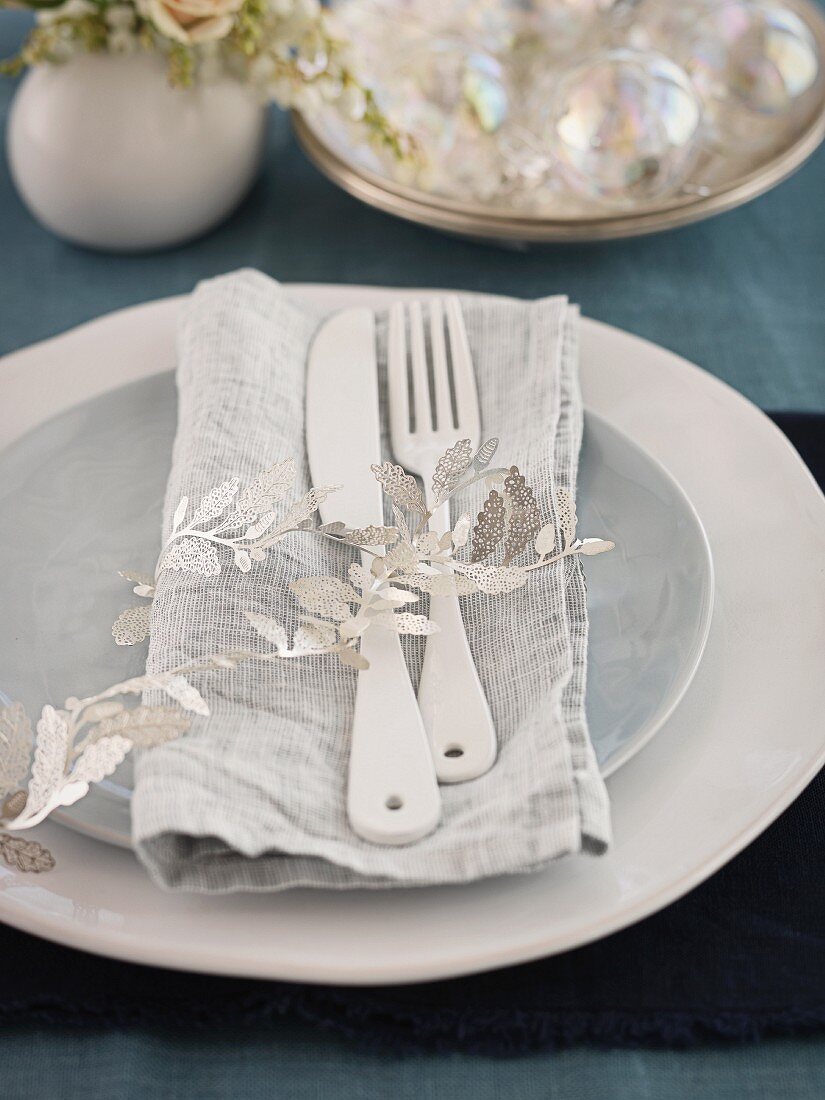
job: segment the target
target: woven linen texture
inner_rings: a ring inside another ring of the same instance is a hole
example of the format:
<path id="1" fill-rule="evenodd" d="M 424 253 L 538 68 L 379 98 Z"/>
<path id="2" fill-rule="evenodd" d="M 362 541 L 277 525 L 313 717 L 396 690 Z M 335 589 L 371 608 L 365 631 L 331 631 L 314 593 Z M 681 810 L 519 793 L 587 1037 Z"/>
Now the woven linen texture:
<path id="1" fill-rule="evenodd" d="M 156 881 L 165 887 L 200 892 L 261 891 L 308 885 L 337 888 L 408 886 L 453 882 L 536 869 L 567 853 L 605 851 L 610 835 L 608 800 L 587 734 L 584 712 L 587 622 L 584 576 L 577 558 L 532 573 L 527 587 L 501 598 L 476 594 L 461 600 L 471 648 L 494 716 L 500 756 L 490 773 L 470 783 L 444 786 L 442 823 L 434 834 L 402 849 L 373 845 L 353 835 L 345 814 L 345 782 L 356 673 L 329 656 L 243 666 L 194 677 L 212 710 L 182 739 L 147 753 L 138 761 L 132 820 L 137 852 Z M 305 357 L 321 318 L 295 306 L 280 285 L 257 272 L 243 271 L 201 284 L 183 310 L 179 334 L 179 420 L 164 514 L 164 536 L 181 495 L 197 501 L 214 485 L 235 474 L 246 482 L 279 459 L 296 459 L 298 493 L 311 485 L 304 443 Z M 559 297 L 533 302 L 471 297 L 462 302 L 477 376 L 483 434 L 501 437 L 496 463 L 517 464 L 532 487 L 546 518 L 558 484 L 574 492 L 582 428 L 582 406 L 578 383 L 578 310 Z M 246 610 L 266 613 L 294 628 L 300 611 L 287 585 L 295 577 L 330 573 L 341 577 L 355 554 L 304 533 L 289 535 L 245 576 L 233 568 L 229 552 L 220 575 L 207 578 L 176 572 L 162 574 L 153 608 L 149 668 L 155 671 L 228 649 L 265 647 L 243 616 Z M 378 317 L 379 380 L 386 423 L 386 321 Z M 453 515 L 480 510 L 483 484 L 453 503 Z M 424 639 L 404 639 L 412 677 L 418 680 Z M 385 434 L 383 458 L 392 457 Z"/>

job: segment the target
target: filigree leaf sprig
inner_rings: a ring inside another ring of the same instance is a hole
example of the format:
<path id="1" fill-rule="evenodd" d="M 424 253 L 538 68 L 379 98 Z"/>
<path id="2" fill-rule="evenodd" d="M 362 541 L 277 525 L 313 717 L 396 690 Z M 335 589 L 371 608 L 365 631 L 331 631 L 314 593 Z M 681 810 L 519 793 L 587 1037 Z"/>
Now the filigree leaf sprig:
<path id="1" fill-rule="evenodd" d="M 255 613 L 247 616 L 255 629 L 286 657 L 335 652 L 342 662 L 364 670 L 369 664 L 354 644 L 370 629 L 377 627 L 404 633 L 429 634 L 439 629 L 430 620 L 410 609 L 424 592 L 430 596 L 463 596 L 476 592 L 499 596 L 524 586 L 531 570 L 545 567 L 575 554 L 592 555 L 612 549 L 614 543 L 600 539 L 577 540 L 575 505 L 564 489 L 557 490 L 555 502 L 556 519 L 542 525 L 537 499 L 517 468 L 489 470 L 498 440 L 487 441 L 474 455 L 469 440 L 458 441 L 437 463 L 433 479 L 434 508 L 428 509 L 416 480 L 399 466 L 386 462 L 371 469 L 391 502 L 397 526 L 353 532 L 342 523 L 328 524 L 316 531 L 334 539 L 360 544 L 371 556 L 371 565 L 351 564 L 348 583 L 331 576 L 301 578 L 290 585 L 304 613 L 291 647 L 283 624 Z M 469 515 L 460 515 L 452 530 L 441 534 L 428 529 L 434 509 L 483 477 L 490 492 L 474 528 Z M 515 559 L 534 545 L 534 561 L 515 565 Z M 500 545 L 504 551 L 500 564 L 489 560 Z M 416 518 L 412 530 L 406 522 L 404 509 Z M 473 528 L 469 562 L 464 552 Z M 379 539 L 385 542 L 383 552 L 374 548 Z"/>
<path id="2" fill-rule="evenodd" d="M 474 525 L 469 516 L 461 516 L 452 531 L 439 538 L 427 529 L 433 511 L 418 510 L 418 527 L 410 538 L 417 560 L 414 570 L 395 570 L 393 582 L 434 595 L 465 595 L 478 591 L 491 595 L 503 595 L 525 585 L 529 572 L 577 554 L 590 556 L 614 549 L 614 543 L 600 538 L 576 539 L 576 508 L 570 495 L 559 487 L 554 498 L 556 520 L 543 524 L 535 494 L 515 465 L 505 469 L 487 469 L 498 448 L 497 438 L 485 442 L 473 456 L 468 440 L 459 441 L 439 460 L 433 479 L 434 509 L 462 490 L 484 478 L 489 493 Z M 513 561 L 532 547 L 536 548 L 534 561 L 518 565 Z M 467 543 L 471 527 L 469 562 L 457 555 Z M 405 472 L 396 466 L 393 484 L 399 483 Z M 504 552 L 499 563 L 490 560 L 500 547 Z M 387 491 L 387 487 L 374 466 L 373 470 Z"/>
<path id="3" fill-rule="evenodd" d="M 557 541 L 555 521 L 542 525 L 539 504 L 517 467 L 489 469 L 499 441 L 490 438 L 475 453 L 469 440 L 458 440 L 438 461 L 432 478 L 433 504 L 429 509 L 417 481 L 400 466 L 389 462 L 372 465 L 372 471 L 391 503 L 396 525 L 353 528 L 341 520 L 313 527 L 314 512 L 335 487 L 314 488 L 287 507 L 279 520 L 275 509 L 293 486 L 296 469 L 290 460 L 277 463 L 241 491 L 239 478 L 228 479 L 209 491 L 186 524 L 189 501 L 183 497 L 174 514 L 172 534 L 159 560 L 157 573 L 166 568 L 211 575 L 221 572 L 221 550 L 232 552 L 235 565 L 244 573 L 289 533 L 317 536 L 362 550 L 364 564 L 351 564 L 347 580 L 333 576 L 302 577 L 289 585 L 302 611 L 292 641 L 283 623 L 256 612 L 246 614 L 251 625 L 275 650 L 235 657 L 269 659 L 334 654 L 345 664 L 361 669 L 369 667 L 358 646 L 367 629 L 380 628 L 403 634 L 430 634 L 439 628 L 414 608 L 422 596 L 503 595 L 525 585 L 530 569 L 541 568 L 572 554 L 596 554 L 614 545 L 599 539 L 576 540 L 576 511 L 570 498 L 559 489 L 554 503 L 560 532 Z M 460 515 L 452 530 L 441 534 L 428 529 L 434 509 L 483 479 L 489 494 L 474 526 L 469 515 Z M 148 629 L 148 609 L 134 608 L 122 612 L 112 630 L 120 645 L 142 639 Z M 139 573 L 122 574 L 137 583 L 134 592 L 151 598 L 155 586 Z M 533 563 L 520 565 L 514 561 L 535 542 L 536 554 Z M 504 550 L 501 562 L 489 560 L 500 546 Z"/>
<path id="4" fill-rule="evenodd" d="M 532 491 L 516 466 L 511 466 L 502 479 L 492 477 L 488 496 L 473 528 L 471 563 L 484 564 L 499 548 L 503 548 L 502 567 L 511 567 L 512 560 L 533 544 L 536 558 L 532 563 L 514 567 L 526 573 L 574 555 L 594 556 L 614 549 L 615 543 L 599 538 L 586 538 L 581 540 L 576 537 L 577 519 L 575 504 L 570 494 L 560 487 L 555 490 L 555 519 L 542 525 L 539 508 Z"/>
<path id="5" fill-rule="evenodd" d="M 154 576 L 123 571 L 136 596 L 152 601 L 160 572 L 184 570 L 204 576 L 217 575 L 228 552 L 241 574 L 266 557 L 266 550 L 291 533 L 319 537 L 362 551 L 362 561 L 349 566 L 346 580 L 335 576 L 300 577 L 289 584 L 301 611 L 291 641 L 284 625 L 266 615 L 247 611 L 248 622 L 271 649 L 239 650 L 217 655 L 161 673 L 144 673 L 84 699 L 70 697 L 61 709 L 44 705 L 34 731 L 20 703 L 0 708 L 0 824 L 12 831 L 36 826 L 56 808 L 73 804 L 95 783 L 111 773 L 134 747 L 151 749 L 187 732 L 191 714 L 208 716 L 208 704 L 187 677 L 189 673 L 235 668 L 241 663 L 335 654 L 341 662 L 360 670 L 370 666 L 358 647 L 368 629 L 385 629 L 401 634 L 430 635 L 438 626 L 414 608 L 423 596 L 503 595 L 525 585 L 531 572 L 575 555 L 591 556 L 613 549 L 614 543 L 601 538 L 578 539 L 575 504 L 565 489 L 556 489 L 552 518 L 543 524 L 538 500 L 518 468 L 489 469 L 498 441 L 489 439 L 474 454 L 469 440 L 460 440 L 439 459 L 432 480 L 434 504 L 429 508 L 415 478 L 393 463 L 375 464 L 373 472 L 391 503 L 396 525 L 353 528 L 342 521 L 313 526 L 318 507 L 337 486 L 314 488 L 280 509 L 295 481 L 293 461 L 277 462 L 242 490 L 239 478 L 226 479 L 207 493 L 192 511 L 185 496 L 174 511 L 171 534 L 161 553 Z M 461 514 L 451 530 L 441 533 L 429 529 L 433 511 L 457 493 L 484 479 L 488 495 L 474 525 L 470 514 Z M 54 864 L 45 848 L 0 834 L 0 857 L 23 870 L 43 870 Z M 133 644 L 146 636 L 149 625 L 149 604 L 125 609 L 111 629 L 118 644 Z M 125 705 L 123 699 L 154 689 L 163 691 L 175 705 Z M 533 548 L 533 560 L 519 565 L 517 560 Z M 28 773 L 28 789 L 20 786 Z"/>
<path id="6" fill-rule="evenodd" d="M 0 833 L 0 855 L 8 865 L 24 873 L 41 873 L 53 869 L 55 865 L 55 860 L 51 852 L 37 841 L 20 837 L 14 837 L 6 833 Z"/>
<path id="7" fill-rule="evenodd" d="M 28 772 L 34 737 L 30 720 L 21 703 L 13 703 L 0 709 L 0 802 L 23 781 Z"/>
<path id="8" fill-rule="evenodd" d="M 36 725 L 36 736 L 32 736 L 31 724 L 20 703 L 13 703 L 0 709 L 0 824 L 12 831 L 36 826 L 58 807 L 69 806 L 85 795 L 90 785 L 110 775 L 133 747 L 151 748 L 184 734 L 191 723 L 184 711 L 208 716 L 208 706 L 198 690 L 187 680 L 186 673 L 220 667 L 235 667 L 230 657 L 218 657 L 159 673 L 147 673 L 113 685 L 98 694 L 81 699 L 69 697 L 61 710 L 45 704 Z M 177 705 L 143 705 L 127 708 L 122 699 L 151 689 L 163 690 Z M 27 773 L 29 777 L 27 791 L 20 787 Z"/>
<path id="9" fill-rule="evenodd" d="M 277 506 L 285 499 L 295 480 L 295 464 L 290 458 L 273 466 L 259 475 L 242 491 L 239 477 L 228 479 L 211 489 L 186 521 L 190 501 L 185 495 L 179 502 L 172 518 L 172 531 L 160 555 L 156 569 L 156 578 L 162 570 L 187 571 L 204 577 L 221 573 L 220 547 L 232 550 L 234 565 L 244 574 L 251 569 L 253 561 L 263 561 L 266 548 L 273 545 L 289 531 L 297 529 L 310 518 L 327 496 L 340 487 L 332 486 L 312 489 L 303 497 L 292 504 L 277 523 Z"/>
<path id="10" fill-rule="evenodd" d="M 118 645 L 129 646 L 137 644 L 149 635 L 150 627 L 151 601 L 149 604 L 136 605 L 125 609 L 120 613 L 112 626 L 112 635 Z M 119 573 L 121 577 L 134 585 L 133 590 L 134 594 L 153 601 L 155 593 L 155 578 L 147 574 L 126 570 Z"/>
<path id="11" fill-rule="evenodd" d="M 576 537 L 578 521 L 574 499 L 564 488 L 557 488 L 555 495 L 555 508 L 560 537 L 557 541 L 555 525 L 551 522 L 542 527 L 536 536 L 535 545 L 538 561 L 527 567 L 528 569 L 537 568 L 573 555 L 594 556 L 613 550 L 616 544 L 609 540 L 591 537 L 580 540 Z"/>

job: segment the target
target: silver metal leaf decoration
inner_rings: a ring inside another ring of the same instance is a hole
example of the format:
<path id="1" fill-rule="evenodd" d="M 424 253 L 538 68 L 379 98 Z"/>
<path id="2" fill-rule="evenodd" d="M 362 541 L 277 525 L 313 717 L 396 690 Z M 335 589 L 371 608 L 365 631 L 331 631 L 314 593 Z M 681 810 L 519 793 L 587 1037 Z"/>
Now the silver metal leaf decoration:
<path id="1" fill-rule="evenodd" d="M 236 547 L 234 551 L 234 563 L 241 573 L 245 573 L 249 572 L 252 564 L 252 560 L 249 552 L 242 548 Z"/>
<path id="2" fill-rule="evenodd" d="M 556 531 L 554 523 L 548 523 L 541 528 L 536 536 L 535 545 L 536 553 L 541 557 L 548 555 L 554 550 L 556 542 Z"/>
<path id="3" fill-rule="evenodd" d="M 478 472 L 484 470 L 492 460 L 498 448 L 499 442 L 498 438 L 493 437 L 482 444 L 472 459 L 473 468 Z"/>
<path id="4" fill-rule="evenodd" d="M 377 591 L 371 594 L 372 599 L 369 606 L 373 606 L 373 602 L 387 605 L 393 607 L 402 607 L 408 604 L 418 602 L 419 597 L 403 588 L 393 586 L 382 585 Z"/>
<path id="5" fill-rule="evenodd" d="M 173 543 L 162 559 L 161 568 L 176 571 L 183 571 L 203 576 L 215 576 L 221 572 L 220 560 L 215 546 L 205 539 L 194 536 L 186 536 Z"/>
<path id="6" fill-rule="evenodd" d="M 348 569 L 348 576 L 352 584 L 357 588 L 363 592 L 370 587 L 374 579 L 369 570 L 359 563 L 352 563 Z"/>
<path id="7" fill-rule="evenodd" d="M 188 507 L 189 501 L 188 496 L 183 496 L 178 503 L 173 516 L 172 525 L 172 531 L 176 530 L 182 523 Z"/>
<path id="8" fill-rule="evenodd" d="M 293 640 L 293 652 L 310 654 L 322 652 L 330 646 L 336 644 L 338 640 L 336 628 L 330 624 L 311 623 L 305 622 L 296 630 Z"/>
<path id="9" fill-rule="evenodd" d="M 120 612 L 112 627 L 111 632 L 116 644 L 123 646 L 131 646 L 137 644 L 146 638 L 150 632 L 151 605 L 145 604 L 128 608 Z"/>
<path id="10" fill-rule="evenodd" d="M 115 734 L 94 742 L 85 749 L 76 762 L 68 778 L 70 784 L 83 783 L 87 784 L 99 782 L 114 771 L 123 760 L 132 747 L 132 741 L 120 734 Z"/>
<path id="11" fill-rule="evenodd" d="M 451 540 L 455 549 L 461 549 L 466 545 L 472 528 L 472 520 L 469 514 L 462 514 L 456 522 L 451 533 Z"/>
<path id="12" fill-rule="evenodd" d="M 252 540 L 257 539 L 269 529 L 274 522 L 276 515 L 274 511 L 263 512 L 259 517 L 243 534 L 243 538 Z"/>
<path id="13" fill-rule="evenodd" d="M 510 505 L 506 529 L 504 564 L 509 564 L 536 536 L 541 528 L 541 516 L 532 490 L 528 485 L 516 466 L 511 466 L 505 479 L 504 492 Z"/>
<path id="14" fill-rule="evenodd" d="M 50 851 L 38 842 L 33 840 L 16 837 L 4 833 L 0 835 L 0 854 L 8 866 L 15 868 L 23 873 L 43 873 L 54 868 L 56 862 Z"/>
<path id="15" fill-rule="evenodd" d="M 237 508 L 239 514 L 254 516 L 262 512 L 271 510 L 273 505 L 281 501 L 294 483 L 295 477 L 295 464 L 291 458 L 274 465 L 256 477 L 251 484 L 244 489 L 239 498 Z"/>
<path id="16" fill-rule="evenodd" d="M 471 559 L 473 563 L 479 562 L 490 556 L 502 541 L 505 533 L 505 506 L 503 496 L 493 488 L 489 493 L 484 505 L 482 512 L 478 513 L 477 520 L 472 532 Z"/>
<path id="17" fill-rule="evenodd" d="M 583 540 L 579 548 L 579 553 L 585 556 L 593 556 L 613 550 L 616 547 L 614 542 L 597 538 L 589 538 Z"/>
<path id="18" fill-rule="evenodd" d="M 423 496 L 414 478 L 405 472 L 401 466 L 387 462 L 381 464 L 372 464 L 371 470 L 385 492 L 398 507 L 414 512 L 420 515 L 425 515 L 427 511 Z"/>
<path id="19" fill-rule="evenodd" d="M 373 547 L 380 546 L 388 547 L 397 542 L 399 537 L 399 532 L 396 527 L 376 526 L 371 525 L 363 528 L 358 528 L 348 532 L 346 536 L 347 541 L 359 546 Z"/>
<path id="20" fill-rule="evenodd" d="M 564 488 L 557 488 L 555 495 L 555 501 L 557 518 L 563 537 L 563 544 L 562 549 L 572 545 L 576 535 L 577 523 L 576 505 L 572 497 Z"/>
<path id="21" fill-rule="evenodd" d="M 462 476 L 471 464 L 473 460 L 473 450 L 471 441 L 467 439 L 462 439 L 446 451 L 438 461 L 432 480 L 432 490 L 438 500 L 450 493 L 459 483 Z"/>
<path id="22" fill-rule="evenodd" d="M 284 628 L 278 621 L 260 613 L 247 611 L 244 615 L 259 635 L 272 644 L 280 651 L 289 649 L 289 642 L 287 634 Z"/>
<path id="23" fill-rule="evenodd" d="M 417 567 L 418 559 L 415 551 L 409 543 L 400 541 L 391 548 L 383 558 L 377 559 L 373 564 L 379 563 L 383 572 L 391 572 L 399 569 L 405 572 L 411 571 Z"/>
<path id="24" fill-rule="evenodd" d="M 400 634 L 419 635 L 428 635 L 439 632 L 440 628 L 425 616 L 405 611 L 393 613 L 395 628 Z"/>
<path id="25" fill-rule="evenodd" d="M 111 718 L 123 712 L 124 708 L 122 703 L 112 700 L 107 700 L 91 705 L 84 709 L 84 722 L 96 722 Z"/>
<path id="26" fill-rule="evenodd" d="M 165 681 L 170 678 L 170 673 L 146 673 L 140 676 L 131 678 L 116 685 L 109 689 L 109 694 L 138 694 L 142 692 L 157 689 L 162 690 Z"/>
<path id="27" fill-rule="evenodd" d="M 40 718 L 37 723 L 37 733 L 34 759 L 28 789 L 27 814 L 34 814 L 47 803 L 59 787 L 63 779 L 67 756 L 69 732 L 66 720 L 49 704 L 43 707 Z"/>
<path id="28" fill-rule="evenodd" d="M 281 532 L 297 527 L 311 517 L 327 497 L 338 490 L 340 486 L 325 486 L 312 488 L 304 497 L 290 507 L 284 517 L 278 524 L 273 537 L 277 537 Z"/>
<path id="29" fill-rule="evenodd" d="M 175 739 L 188 731 L 192 722 L 177 707 L 140 705 L 129 710 L 123 710 L 118 714 L 100 721 L 90 732 L 92 739 L 108 738 L 116 734 L 123 734 L 136 746 L 142 748 L 151 748 Z"/>
<path id="30" fill-rule="evenodd" d="M 463 596 L 478 591 L 478 585 L 469 577 L 460 573 L 417 574 L 408 575 L 398 579 L 409 586 L 432 596 Z"/>
<path id="31" fill-rule="evenodd" d="M 363 655 L 354 649 L 346 647 L 342 649 L 338 654 L 339 660 L 344 664 L 359 670 L 365 670 L 369 668 L 369 662 Z"/>
<path id="32" fill-rule="evenodd" d="M 350 615 L 349 604 L 358 602 L 359 598 L 357 592 L 347 583 L 333 576 L 304 577 L 291 582 L 289 586 L 302 606 L 310 613 L 341 621 Z"/>
<path id="33" fill-rule="evenodd" d="M 202 500 L 190 522 L 190 526 L 208 521 L 218 517 L 225 511 L 228 505 L 237 493 L 240 485 L 239 477 L 234 477 L 213 488 Z"/>
<path id="34" fill-rule="evenodd" d="M 33 732 L 29 718 L 20 702 L 8 704 L 0 710 L 0 802 L 21 784 L 28 773 L 33 739 Z"/>
<path id="35" fill-rule="evenodd" d="M 196 688 L 182 675 L 177 675 L 164 680 L 162 688 L 167 694 L 185 710 L 203 716 L 208 716 L 210 712 L 208 705 Z"/>
<path id="36" fill-rule="evenodd" d="M 365 613 L 360 613 L 350 617 L 338 623 L 338 633 L 342 641 L 348 641 L 359 637 L 372 625 L 376 622 L 376 615 L 369 616 Z"/>
<path id="37" fill-rule="evenodd" d="M 424 616 L 408 612 L 398 612 L 386 611 L 375 615 L 372 620 L 376 625 L 393 630 L 400 634 L 419 635 L 428 635 L 439 632 L 439 627 Z"/>
<path id="38" fill-rule="evenodd" d="M 408 543 L 411 541 L 411 533 L 405 517 L 401 509 L 393 502 L 392 505 L 392 510 L 399 536 L 402 541 Z"/>
<path id="39" fill-rule="evenodd" d="M 485 563 L 455 563 L 455 568 L 473 580 L 477 585 L 480 591 L 490 595 L 500 595 L 508 593 L 523 586 L 527 582 L 528 574 L 524 567 L 502 566 L 496 566 Z"/>
<path id="40" fill-rule="evenodd" d="M 436 531 L 427 531 L 421 535 L 416 539 L 414 544 L 416 551 L 420 554 L 428 556 L 432 556 L 438 553 L 440 549 L 440 537 Z"/>
<path id="41" fill-rule="evenodd" d="M 19 816 L 24 811 L 27 799 L 27 791 L 19 789 L 10 794 L 5 800 L 0 808 L 0 819 L 5 820 L 10 820 Z"/>

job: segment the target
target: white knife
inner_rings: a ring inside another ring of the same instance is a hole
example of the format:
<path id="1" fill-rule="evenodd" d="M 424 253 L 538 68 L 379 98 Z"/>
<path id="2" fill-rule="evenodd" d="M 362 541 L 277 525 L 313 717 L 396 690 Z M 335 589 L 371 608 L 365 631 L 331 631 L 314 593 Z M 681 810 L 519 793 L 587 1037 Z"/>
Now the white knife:
<path id="1" fill-rule="evenodd" d="M 432 833 L 441 817 L 441 802 L 430 748 L 399 641 L 394 631 L 376 627 L 367 631 L 361 641 L 361 650 L 371 667 L 359 672 L 352 732 L 348 782 L 347 811 L 352 829 L 362 838 L 378 844 L 403 845 Z M 308 363 L 306 405 L 306 443 L 313 484 L 343 484 L 319 509 L 323 522 L 342 520 L 352 527 L 384 524 L 381 489 L 369 467 L 381 461 L 380 427 L 374 317 L 368 309 L 349 309 L 336 314 L 322 325 L 311 346 Z M 365 555 L 367 568 L 372 559 Z"/>

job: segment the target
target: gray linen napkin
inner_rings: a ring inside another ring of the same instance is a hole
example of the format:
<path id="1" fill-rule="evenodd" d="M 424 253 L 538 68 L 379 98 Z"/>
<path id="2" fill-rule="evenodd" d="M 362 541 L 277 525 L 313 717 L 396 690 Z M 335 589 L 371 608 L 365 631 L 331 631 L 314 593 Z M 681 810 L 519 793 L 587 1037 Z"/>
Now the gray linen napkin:
<path id="1" fill-rule="evenodd" d="M 570 852 L 603 853 L 610 835 L 608 800 L 588 737 L 584 712 L 587 621 L 584 578 L 577 558 L 534 573 L 526 587 L 502 598 L 476 594 L 462 600 L 470 644 L 491 706 L 500 746 L 498 762 L 488 774 L 472 782 L 442 787 L 443 819 L 435 834 L 401 849 L 370 844 L 352 834 L 345 814 L 345 782 L 356 673 L 328 656 L 238 667 L 193 678 L 212 708 L 210 718 L 197 718 L 186 737 L 144 754 L 138 763 L 132 814 L 136 850 L 156 882 L 168 888 L 202 892 L 259 891 L 305 886 L 340 888 L 405 886 L 468 881 L 487 876 L 532 870 Z M 301 492 L 311 484 L 304 446 L 305 355 L 320 318 L 293 304 L 279 285 L 257 272 L 243 271 L 202 283 L 184 308 L 179 334 L 179 421 L 165 507 L 164 534 L 169 532 L 173 510 L 183 493 L 195 500 L 232 474 L 246 482 L 279 459 L 295 457 Z M 496 462 L 520 465 L 546 516 L 557 484 L 574 492 L 583 416 L 577 373 L 578 312 L 561 297 L 532 302 L 470 297 L 463 304 L 478 382 L 484 435 L 502 439 Z M 158 671 L 198 656 L 262 644 L 243 616 L 246 610 L 265 612 L 294 627 L 299 612 L 286 583 L 299 576 L 328 573 L 343 576 L 353 554 L 311 536 L 296 534 L 283 541 L 244 576 L 226 561 L 220 575 L 208 578 L 177 572 L 162 573 L 153 609 L 149 668 Z M 423 639 L 407 639 L 407 653 L 414 681 L 420 668 Z M 379 317 L 380 385 L 385 392 L 386 325 Z M 483 500 L 483 487 L 453 507 L 476 514 Z"/>

